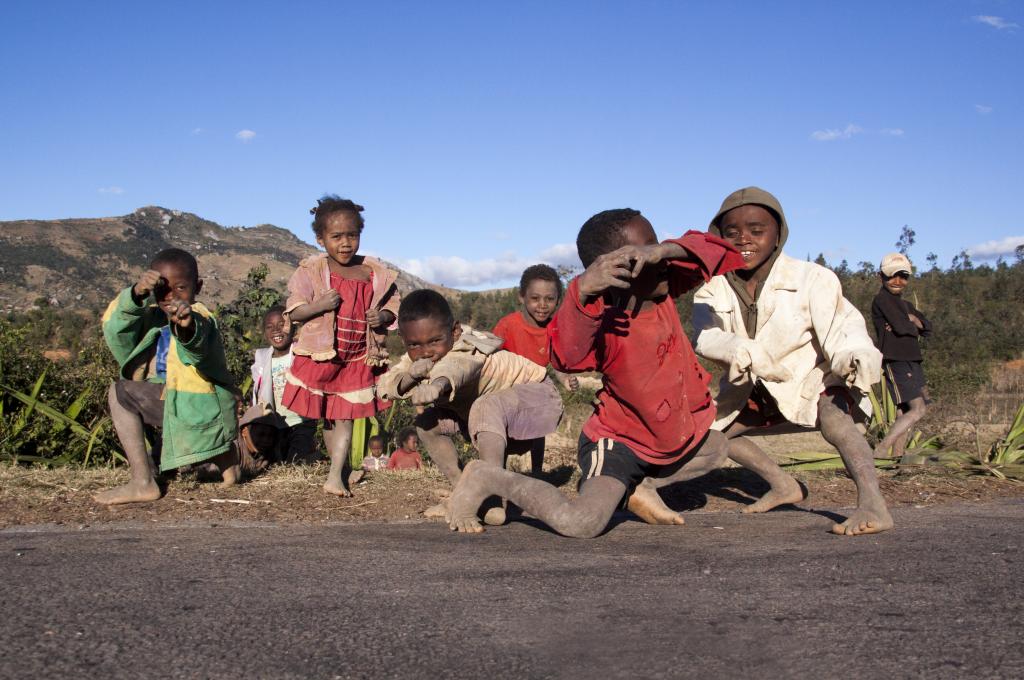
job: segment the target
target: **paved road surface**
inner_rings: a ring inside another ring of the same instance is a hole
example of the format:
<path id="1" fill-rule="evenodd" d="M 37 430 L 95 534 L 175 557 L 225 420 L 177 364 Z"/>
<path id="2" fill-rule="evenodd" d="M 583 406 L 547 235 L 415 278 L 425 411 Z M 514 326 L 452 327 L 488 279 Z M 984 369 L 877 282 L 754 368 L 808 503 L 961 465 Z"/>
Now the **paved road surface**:
<path id="1" fill-rule="evenodd" d="M 452 536 L 439 524 L 300 526 L 25 528 L 0 531 L 0 677 L 417 678 L 551 678 L 1024 677 L 1020 562 L 1024 501 L 897 510 L 897 532 L 855 539 L 832 537 L 823 515 L 794 511 L 755 516 L 692 513 L 686 528 L 659 528 L 624 520 L 596 541 L 573 541 L 520 522 L 479 536 Z"/>

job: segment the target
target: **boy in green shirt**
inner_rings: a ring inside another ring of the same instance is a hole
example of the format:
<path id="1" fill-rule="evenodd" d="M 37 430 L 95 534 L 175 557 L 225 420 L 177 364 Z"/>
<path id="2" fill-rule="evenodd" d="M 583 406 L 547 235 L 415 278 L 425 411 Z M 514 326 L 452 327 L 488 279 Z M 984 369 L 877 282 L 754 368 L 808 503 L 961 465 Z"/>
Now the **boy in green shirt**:
<path id="1" fill-rule="evenodd" d="M 113 424 L 130 465 L 131 479 L 127 484 L 95 495 L 95 501 L 107 505 L 158 500 L 161 494 L 153 461 L 146 449 L 144 425 L 160 429 L 162 438 L 160 470 L 164 471 L 205 461 L 215 464 L 222 474 L 224 487 L 233 485 L 239 480 L 238 455 L 233 443 L 237 435 L 236 391 L 226 365 L 224 351 L 215 320 L 205 306 L 194 301 L 202 286 L 195 257 L 180 249 L 165 249 L 156 255 L 149 268 L 132 287 L 126 288 L 111 302 L 103 316 L 103 335 L 120 368 L 120 378 L 110 387 L 108 398 Z"/>

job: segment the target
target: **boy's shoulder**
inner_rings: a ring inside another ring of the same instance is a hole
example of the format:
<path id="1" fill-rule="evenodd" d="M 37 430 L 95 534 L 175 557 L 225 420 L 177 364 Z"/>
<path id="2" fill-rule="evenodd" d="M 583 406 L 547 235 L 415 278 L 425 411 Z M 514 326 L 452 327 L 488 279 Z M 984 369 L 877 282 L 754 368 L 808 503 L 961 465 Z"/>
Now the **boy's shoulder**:
<path id="1" fill-rule="evenodd" d="M 474 329 L 467 325 L 461 324 L 462 333 L 451 349 L 456 352 L 477 353 L 488 355 L 495 353 L 503 346 L 504 340 L 491 332 Z"/>

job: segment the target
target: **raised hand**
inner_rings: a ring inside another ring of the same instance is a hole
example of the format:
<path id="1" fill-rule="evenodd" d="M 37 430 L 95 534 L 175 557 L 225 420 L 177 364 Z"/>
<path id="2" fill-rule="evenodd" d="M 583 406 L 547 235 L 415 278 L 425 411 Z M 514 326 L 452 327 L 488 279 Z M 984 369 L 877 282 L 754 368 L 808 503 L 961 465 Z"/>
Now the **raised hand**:
<path id="1" fill-rule="evenodd" d="M 149 297 L 152 292 L 162 285 L 167 285 L 166 281 L 159 272 L 152 270 L 146 270 L 140 277 L 133 287 L 132 292 L 133 297 L 139 300 L 143 300 Z"/>
<path id="2" fill-rule="evenodd" d="M 434 365 L 432 360 L 426 358 L 422 358 L 413 362 L 412 363 L 407 370 L 408 375 L 416 380 L 420 380 L 429 376 L 430 372 Z"/>
<path id="3" fill-rule="evenodd" d="M 192 311 L 191 306 L 187 301 L 181 300 L 176 300 L 171 303 L 173 307 L 167 314 L 169 321 L 181 329 L 189 329 L 192 325 Z"/>
<path id="4" fill-rule="evenodd" d="M 394 320 L 394 314 L 387 310 L 379 310 L 371 307 L 366 314 L 366 319 L 370 328 L 378 328 L 384 326 L 389 326 Z"/>
<path id="5" fill-rule="evenodd" d="M 313 302 L 313 304 L 318 313 L 336 310 L 340 304 L 341 300 L 339 293 L 333 289 L 329 289 L 322 295 Z"/>
<path id="6" fill-rule="evenodd" d="M 411 402 L 415 405 L 425 405 L 434 403 L 442 397 L 449 387 L 448 380 L 442 378 L 431 382 L 418 385 L 412 389 L 409 395 Z"/>

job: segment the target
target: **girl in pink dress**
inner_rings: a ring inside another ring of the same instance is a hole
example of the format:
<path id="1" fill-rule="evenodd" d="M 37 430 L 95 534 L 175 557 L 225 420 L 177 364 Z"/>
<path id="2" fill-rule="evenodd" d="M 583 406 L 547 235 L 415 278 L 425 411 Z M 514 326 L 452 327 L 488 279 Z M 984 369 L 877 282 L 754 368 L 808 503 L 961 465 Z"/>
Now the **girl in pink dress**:
<path id="1" fill-rule="evenodd" d="M 313 227 L 317 241 L 327 252 L 303 260 L 289 282 L 286 315 L 290 320 L 302 324 L 292 348 L 294 356 L 282 400 L 284 406 L 301 416 L 325 420 L 324 439 L 332 463 L 323 490 L 339 496 L 351 496 L 344 469 L 349 456 L 353 420 L 374 415 L 391 405 L 376 396 L 377 377 L 386 370 L 388 360 L 384 344 L 388 328 L 394 324 L 400 300 L 395 283 L 398 274 L 373 257 L 357 255 L 363 226 L 362 207 L 349 200 L 330 195 L 322 198 L 311 212 L 314 216 Z"/>

